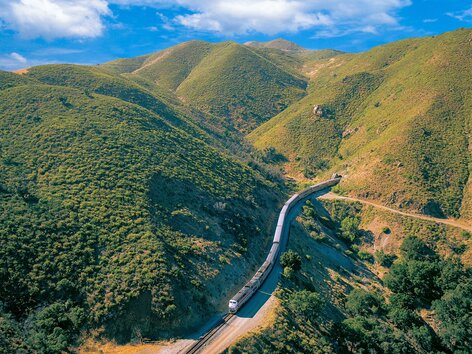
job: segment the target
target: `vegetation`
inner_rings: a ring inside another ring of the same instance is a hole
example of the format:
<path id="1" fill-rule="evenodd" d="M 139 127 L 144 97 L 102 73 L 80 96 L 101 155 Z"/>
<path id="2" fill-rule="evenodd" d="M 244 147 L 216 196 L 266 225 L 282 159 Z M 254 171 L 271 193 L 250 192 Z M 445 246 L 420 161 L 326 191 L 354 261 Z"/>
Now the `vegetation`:
<path id="1" fill-rule="evenodd" d="M 305 95 L 306 82 L 283 69 L 244 46 L 230 42 L 216 45 L 211 54 L 204 58 L 178 87 L 177 94 L 198 108 L 221 117 L 229 118 L 233 125 L 243 132 L 248 132 L 284 109 L 290 104 Z"/>
<path id="2" fill-rule="evenodd" d="M 88 84 L 79 83 L 76 88 L 60 86 L 60 72 L 44 67 L 31 71 L 42 83 L 27 78 L 18 80 L 15 75 L 12 84 L 3 82 L 0 94 L 0 208 L 2 215 L 0 226 L 0 343 L 11 352 L 59 353 L 70 350 L 82 333 L 95 332 L 122 342 L 144 337 L 156 338 L 177 329 L 198 325 L 205 315 L 215 310 L 215 299 L 209 294 L 218 293 L 232 281 L 236 283 L 245 269 L 236 274 L 231 264 L 218 262 L 222 255 L 231 263 L 241 253 L 261 260 L 263 256 L 253 245 L 263 242 L 264 220 L 271 220 L 264 212 L 272 209 L 278 199 L 277 186 L 247 166 L 179 128 L 157 112 L 112 96 L 120 96 L 112 89 L 107 97 L 85 88 Z M 102 73 L 73 67 L 64 71 L 64 75 L 75 74 L 76 70 L 84 73 L 84 81 Z M 102 83 L 111 82 L 119 90 L 120 80 L 106 77 Z M 55 86 L 44 83 L 55 79 Z M 126 83 L 124 91 L 133 86 Z"/>
<path id="3" fill-rule="evenodd" d="M 30 68 L 27 75 L 49 85 L 66 86 L 81 89 L 84 93 L 89 95 L 95 93 L 114 97 L 140 106 L 158 114 L 169 123 L 200 139 L 208 140 L 210 138 L 191 119 L 180 112 L 176 106 L 171 104 L 171 99 L 159 90 L 157 86 L 150 88 L 146 88 L 126 78 L 112 74 L 95 67 L 91 67 L 75 65 L 47 65 Z"/>
<path id="4" fill-rule="evenodd" d="M 357 54 L 345 54 L 334 51 L 306 51 L 280 39 L 266 44 L 209 43 L 193 40 L 154 54 L 118 60 L 96 67 L 72 65 L 49 65 L 30 68 L 24 76 L 0 71 L 0 353 L 67 353 L 86 336 L 102 336 L 124 342 L 175 335 L 198 326 L 218 308 L 221 294 L 242 279 L 257 260 L 263 259 L 264 230 L 268 230 L 281 197 L 277 166 L 287 163 L 308 178 L 323 178 L 334 172 L 349 172 L 339 191 L 440 217 L 471 218 L 472 208 L 469 181 L 470 84 L 466 73 L 470 64 L 469 28 L 438 36 L 400 41 Z M 236 344 L 229 352 L 346 353 L 467 353 L 471 346 L 471 271 L 460 262 L 471 234 L 463 231 L 456 239 L 448 237 L 445 225 L 405 220 L 402 225 L 405 238 L 398 255 L 378 251 L 371 255 L 362 244 L 373 234 L 361 228 L 361 203 L 323 202 L 329 216 L 318 213 L 311 201 L 305 204 L 300 220 L 312 243 L 327 248 L 327 227 L 343 240 L 334 247 L 344 252 L 342 265 L 323 270 L 339 287 L 350 263 L 374 262 L 389 269 L 383 280 L 389 291 L 388 299 L 362 285 L 344 288 L 349 295 L 327 300 L 307 268 L 317 262 L 315 256 L 301 249 L 288 251 L 280 257 L 284 271 L 278 295 L 281 303 L 274 326 Z M 382 238 L 397 232 L 396 228 L 382 227 Z M 261 151 L 256 151 L 241 139 L 242 133 Z M 234 267 L 236 257 L 252 260 Z M 326 321 L 326 312 L 336 313 Z"/>
<path id="5" fill-rule="evenodd" d="M 301 269 L 301 256 L 297 253 L 292 250 L 283 253 L 280 258 L 280 261 L 283 268 L 291 268 L 291 269 L 296 271 Z"/>
<path id="6" fill-rule="evenodd" d="M 308 95 L 250 133 L 248 139 L 261 149 L 272 147 L 289 159 L 291 167 L 303 173 L 308 178 L 322 178 L 337 172 L 348 171 L 349 177 L 342 182 L 343 190 L 365 198 L 375 199 L 400 208 L 414 209 L 431 215 L 471 218 L 470 189 L 465 188 L 469 178 L 470 155 L 468 151 L 468 135 L 472 105 L 470 99 L 467 72 L 471 71 L 470 48 L 464 45 L 470 37 L 471 29 L 460 29 L 438 36 L 404 40 L 377 47 L 365 53 L 339 55 L 327 60 L 319 60 L 307 63 L 305 73 L 311 78 Z M 313 113 L 313 105 L 320 105 L 323 113 L 319 116 Z"/>
<path id="7" fill-rule="evenodd" d="M 267 353 L 271 352 L 306 353 L 462 353 L 470 352 L 472 323 L 470 320 L 472 281 L 470 270 L 466 270 L 457 259 L 441 259 L 434 251 L 416 237 L 407 237 L 402 245 L 401 258 L 394 264 L 385 281 L 393 292 L 387 301 L 381 294 L 361 288 L 353 288 L 345 298 L 342 317 L 332 322 L 321 316 L 327 309 L 327 304 L 316 300 L 318 294 L 311 292 L 310 276 L 299 273 L 291 279 L 285 279 L 281 284 L 280 297 L 282 306 L 272 327 L 265 329 L 257 334 L 243 339 L 229 349 L 229 353 Z M 426 317 L 420 317 L 420 311 L 431 307 L 433 311 Z M 308 310 L 306 305 L 312 302 L 318 304 L 312 309 Z M 426 288 L 433 289 L 430 293 L 424 292 Z M 393 279 L 402 286 L 394 285 Z M 301 317 L 300 312 L 307 314 Z M 404 272 L 397 271 L 406 268 Z"/>
<path id="8" fill-rule="evenodd" d="M 227 127 L 235 127 L 242 132 L 248 132 L 284 109 L 290 104 L 304 96 L 307 82 L 294 67 L 302 64 L 301 60 L 281 53 L 270 53 L 265 50 L 257 50 L 232 42 L 215 44 L 199 41 L 190 41 L 145 57 L 119 60 L 102 65 L 107 71 L 124 72 L 151 80 L 165 88 L 173 91 L 185 102 L 194 107 L 224 119 Z M 120 69 L 120 67 L 133 69 Z"/>

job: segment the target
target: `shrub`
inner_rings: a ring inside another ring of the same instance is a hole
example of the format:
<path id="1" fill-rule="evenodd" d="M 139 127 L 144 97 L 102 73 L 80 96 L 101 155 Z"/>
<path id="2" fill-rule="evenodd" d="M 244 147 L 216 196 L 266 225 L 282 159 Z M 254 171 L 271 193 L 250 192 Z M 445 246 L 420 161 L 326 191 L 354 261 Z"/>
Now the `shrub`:
<path id="1" fill-rule="evenodd" d="M 401 255 L 407 260 L 423 260 L 426 258 L 435 258 L 435 254 L 422 240 L 415 236 L 407 236 L 404 240 L 400 248 Z"/>
<path id="2" fill-rule="evenodd" d="M 307 290 L 301 290 L 303 291 L 298 291 L 291 294 L 290 295 L 287 300 L 287 306 L 296 316 L 300 316 L 306 320 L 312 320 L 316 318 L 319 314 L 322 305 L 322 301 L 320 296 L 318 293 Z"/>
<path id="3" fill-rule="evenodd" d="M 458 285 L 455 289 L 447 291 L 439 300 L 433 302 L 432 309 L 434 310 L 439 321 L 439 335 L 443 343 L 452 351 L 462 352 L 466 353 L 472 346 L 472 324 L 471 319 L 472 297 L 472 283 L 469 278 L 469 281 Z"/>
<path id="4" fill-rule="evenodd" d="M 390 267 L 393 263 L 396 258 L 397 257 L 393 254 L 385 254 L 383 250 L 379 250 L 374 253 L 374 259 L 376 263 L 382 266 L 386 267 Z"/>
<path id="5" fill-rule="evenodd" d="M 379 296 L 373 293 L 366 291 L 362 289 L 353 289 L 349 294 L 346 301 L 345 306 L 346 309 L 350 314 L 355 316 L 358 315 L 366 316 L 374 314 L 379 313 L 381 308 L 382 300 Z"/>
<path id="6" fill-rule="evenodd" d="M 291 250 L 288 251 L 283 253 L 280 259 L 281 265 L 285 268 L 291 268 L 291 269 L 296 271 L 301 269 L 301 264 L 302 260 L 300 255 L 297 253 Z"/>
<path id="7" fill-rule="evenodd" d="M 411 328 L 415 324 L 421 323 L 421 322 L 417 314 L 413 310 L 405 308 L 399 307 L 391 307 L 388 313 L 388 316 L 397 327 L 404 329 Z"/>
<path id="8" fill-rule="evenodd" d="M 351 242 L 354 242 L 358 236 L 359 232 L 358 228 L 360 224 L 360 219 L 356 217 L 345 217 L 341 222 L 340 230 L 341 234 L 341 237 Z"/>
<path id="9" fill-rule="evenodd" d="M 371 262 L 373 259 L 373 258 L 372 254 L 366 251 L 359 251 L 358 253 L 358 257 L 362 260 Z"/>
<path id="10" fill-rule="evenodd" d="M 294 275 L 294 270 L 290 267 L 285 267 L 283 271 L 283 276 L 288 279 L 293 279 Z"/>
<path id="11" fill-rule="evenodd" d="M 436 279 L 439 273 L 438 267 L 436 264 L 426 261 L 407 261 L 409 262 L 394 264 L 389 273 L 385 276 L 384 281 L 385 285 L 390 288 L 393 292 L 407 294 L 421 299 L 428 302 L 439 297 L 440 291 L 436 284 Z"/>

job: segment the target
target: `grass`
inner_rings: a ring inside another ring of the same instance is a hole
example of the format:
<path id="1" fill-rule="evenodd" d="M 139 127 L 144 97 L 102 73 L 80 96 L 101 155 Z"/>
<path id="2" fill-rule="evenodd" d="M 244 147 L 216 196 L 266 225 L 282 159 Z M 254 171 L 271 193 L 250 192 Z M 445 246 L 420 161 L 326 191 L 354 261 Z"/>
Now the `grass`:
<path id="1" fill-rule="evenodd" d="M 221 118 L 229 128 L 235 128 L 240 131 L 247 132 L 281 111 L 305 94 L 306 80 L 299 72 L 303 61 L 295 54 L 289 55 L 280 50 L 266 48 L 262 49 L 252 48 L 232 42 L 227 42 L 214 44 L 200 41 L 190 41 L 144 57 L 121 60 L 104 64 L 102 67 L 109 70 L 122 65 L 126 68 L 132 67 L 133 71 L 126 69 L 119 71 L 146 78 L 164 88 L 174 92 L 188 105 Z"/>
<path id="2" fill-rule="evenodd" d="M 216 45 L 211 53 L 201 61 L 182 84 L 177 88 L 177 94 L 186 101 L 198 108 L 216 115 L 229 118 L 238 129 L 246 132 L 265 121 L 284 109 L 291 103 L 303 96 L 306 85 L 305 81 L 296 77 L 248 48 L 231 42 Z"/>
<path id="3" fill-rule="evenodd" d="M 307 96 L 249 134 L 248 139 L 259 149 L 273 147 L 289 159 L 291 167 L 304 173 L 305 177 L 321 179 L 337 171 L 346 176 L 342 183 L 343 190 L 364 198 L 376 199 L 399 208 L 418 210 L 433 216 L 470 217 L 470 188 L 465 188 L 469 177 L 470 156 L 468 149 L 471 109 L 469 79 L 464 73 L 470 71 L 470 48 L 464 45 L 470 36 L 470 29 L 461 29 L 438 36 L 404 40 L 378 47 L 364 53 L 339 55 L 327 60 L 315 61 L 307 65 L 306 72 L 310 72 L 310 65 L 318 70 L 312 74 Z M 314 104 L 322 105 L 324 113 L 320 118 L 311 112 Z"/>

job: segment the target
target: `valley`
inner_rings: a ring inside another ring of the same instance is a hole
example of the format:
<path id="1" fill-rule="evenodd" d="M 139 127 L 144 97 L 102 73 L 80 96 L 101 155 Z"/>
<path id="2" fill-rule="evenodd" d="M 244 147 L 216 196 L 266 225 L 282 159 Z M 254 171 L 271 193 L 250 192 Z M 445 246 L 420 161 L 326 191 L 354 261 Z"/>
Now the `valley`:
<path id="1" fill-rule="evenodd" d="M 254 274 L 267 256 L 281 207 L 290 194 L 340 173 L 344 178 L 331 192 L 302 204 L 291 214 L 290 239 L 284 254 L 290 261 L 281 260 L 256 296 L 203 352 L 253 353 L 284 352 L 467 353 L 472 331 L 466 312 L 470 307 L 472 199 L 470 132 L 471 120 L 472 30 L 462 28 L 441 35 L 407 39 L 386 44 L 355 54 L 328 49 L 308 50 L 285 39 L 241 43 L 192 40 L 140 57 L 118 59 L 98 65 L 50 64 L 30 67 L 15 73 L 0 70 L 0 353 L 133 352 L 169 353 L 181 351 L 206 324 L 227 311 L 228 301 Z"/>

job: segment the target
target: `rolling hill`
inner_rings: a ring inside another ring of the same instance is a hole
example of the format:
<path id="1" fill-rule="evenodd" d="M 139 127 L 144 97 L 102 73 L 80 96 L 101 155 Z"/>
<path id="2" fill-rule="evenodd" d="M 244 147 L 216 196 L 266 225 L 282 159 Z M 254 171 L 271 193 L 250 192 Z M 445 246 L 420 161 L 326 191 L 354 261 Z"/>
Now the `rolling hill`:
<path id="1" fill-rule="evenodd" d="M 338 192 L 436 216 L 472 220 L 472 185 L 470 181 L 471 68 L 471 29 L 462 29 L 438 36 L 408 39 L 380 46 L 364 53 L 348 54 L 333 50 L 310 51 L 284 40 L 246 43 L 189 41 L 156 53 L 133 58 L 119 59 L 96 67 L 73 65 L 47 65 L 29 68 L 23 76 L 0 71 L 0 328 L 0 346 L 11 352 L 68 352 L 84 338 L 106 337 L 119 343 L 174 336 L 196 328 L 211 315 L 226 308 L 226 298 L 241 286 L 263 257 L 284 189 L 282 181 L 263 164 L 269 162 L 286 169 L 288 175 L 301 182 L 324 179 L 335 171 L 345 175 Z M 446 232 L 433 232 L 426 228 L 433 243 L 452 245 Z M 420 234 L 414 223 L 392 234 Z M 269 335 L 292 334 L 283 319 L 280 330 Z M 361 216 L 354 214 L 347 220 L 354 223 Z M 247 138 L 259 151 L 255 151 L 243 138 Z M 310 248 L 319 247 L 313 239 Z M 307 277 L 300 284 L 311 284 Z"/>
<path id="2" fill-rule="evenodd" d="M 123 80 L 107 76 L 98 70 L 71 66 L 62 67 L 52 66 L 31 69 L 29 77 L 0 72 L 0 209 L 3 217 L 0 226 L 0 329 L 2 345 L 10 351 L 68 351 L 80 335 L 102 335 L 120 342 L 145 337 L 165 336 L 197 325 L 220 306 L 221 294 L 237 286 L 251 265 L 262 259 L 262 253 L 279 196 L 277 186 L 257 172 L 196 136 L 197 130 L 180 116 L 173 116 L 172 108 L 154 106 L 148 92 Z M 182 123 L 178 128 L 175 120 L 181 118 Z M 97 85 L 96 75 L 104 77 Z"/>
<path id="3" fill-rule="evenodd" d="M 121 73 L 125 72 L 151 80 L 161 86 L 176 93 L 179 98 L 190 106 L 225 119 L 228 127 L 234 127 L 243 132 L 248 132 L 284 109 L 305 94 L 306 82 L 302 76 L 296 74 L 291 65 L 283 65 L 283 58 L 276 61 L 249 47 L 232 42 L 210 43 L 199 41 L 190 41 L 147 56 L 142 60 L 138 58 L 124 59 L 103 64 L 101 67 L 107 70 Z M 286 55 L 285 60 L 294 60 Z"/>
<path id="4" fill-rule="evenodd" d="M 295 52 L 305 51 L 305 49 L 297 44 L 293 42 L 280 38 L 274 40 L 266 42 L 262 42 L 254 41 L 247 42 L 244 44 L 251 47 L 260 48 L 266 48 L 282 50 L 282 51 Z"/>
<path id="5" fill-rule="evenodd" d="M 323 177 L 336 171 L 346 175 L 340 188 L 346 192 L 368 199 L 375 199 L 395 207 L 419 210 L 430 215 L 471 218 L 470 148 L 471 96 L 470 80 L 472 49 L 470 45 L 471 29 L 461 29 L 434 37 L 408 39 L 377 47 L 365 53 L 339 55 L 329 59 L 311 61 L 305 65 L 305 74 L 311 78 L 308 95 L 249 134 L 248 138 L 258 149 L 273 147 L 290 160 L 289 172 L 302 178 Z"/>

